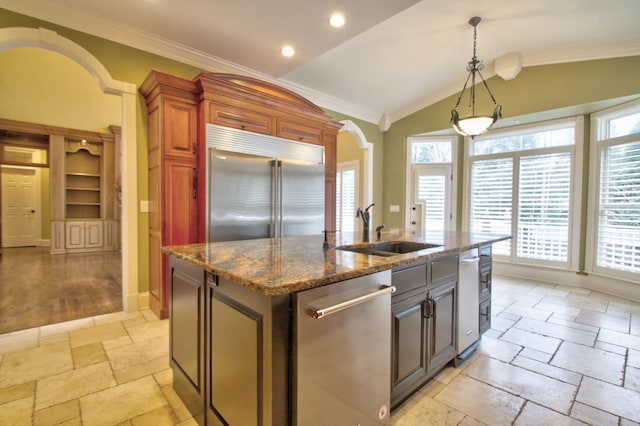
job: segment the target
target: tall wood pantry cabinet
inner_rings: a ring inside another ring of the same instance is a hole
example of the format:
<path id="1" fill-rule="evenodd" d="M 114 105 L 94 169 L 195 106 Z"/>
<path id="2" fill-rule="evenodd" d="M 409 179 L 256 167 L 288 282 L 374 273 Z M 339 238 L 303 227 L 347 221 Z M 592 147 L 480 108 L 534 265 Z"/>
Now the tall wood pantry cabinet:
<path id="1" fill-rule="evenodd" d="M 335 230 L 336 138 L 341 124 L 334 121 L 320 108 L 294 92 L 271 83 L 250 77 L 216 73 L 203 73 L 189 80 L 152 70 L 139 89 L 146 99 L 148 120 L 149 224 L 149 283 L 150 307 L 161 319 L 169 316 L 168 281 L 168 257 L 160 252 L 162 246 L 206 242 L 206 124 L 210 123 L 317 145 L 325 147 L 325 228 Z"/>

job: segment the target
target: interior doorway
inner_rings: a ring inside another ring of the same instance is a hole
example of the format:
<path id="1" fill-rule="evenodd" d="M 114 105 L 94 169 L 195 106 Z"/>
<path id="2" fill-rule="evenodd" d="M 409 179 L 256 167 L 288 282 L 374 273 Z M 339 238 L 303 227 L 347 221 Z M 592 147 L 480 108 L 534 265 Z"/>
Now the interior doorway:
<path id="1" fill-rule="evenodd" d="M 38 169 L 34 167 L 20 167 L 1 165 L 1 199 L 0 204 L 2 212 L 2 248 L 36 246 L 40 238 L 41 208 L 40 210 L 41 186 L 39 180 L 40 174 Z"/>

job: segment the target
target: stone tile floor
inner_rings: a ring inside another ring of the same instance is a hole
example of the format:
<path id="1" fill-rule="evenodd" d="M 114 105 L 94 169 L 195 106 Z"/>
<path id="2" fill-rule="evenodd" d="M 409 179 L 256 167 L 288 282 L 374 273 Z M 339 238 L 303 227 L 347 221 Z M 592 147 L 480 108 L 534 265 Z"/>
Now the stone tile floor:
<path id="1" fill-rule="evenodd" d="M 494 276 L 492 329 L 485 334 L 475 355 L 460 368 L 446 368 L 393 414 L 390 425 L 567 425 L 580 424 L 603 425 L 640 425 L 640 304 L 588 290 Z M 149 310 L 132 313 L 115 313 L 0 335 L 0 425 L 195 425 L 194 421 L 172 388 L 168 357 L 168 320 L 159 321 Z"/>

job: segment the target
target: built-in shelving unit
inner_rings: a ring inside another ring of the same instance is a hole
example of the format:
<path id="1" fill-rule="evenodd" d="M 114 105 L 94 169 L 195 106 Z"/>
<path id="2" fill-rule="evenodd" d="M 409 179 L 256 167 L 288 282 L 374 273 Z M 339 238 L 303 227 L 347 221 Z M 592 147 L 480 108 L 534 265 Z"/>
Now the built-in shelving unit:
<path id="1" fill-rule="evenodd" d="M 101 145 L 84 140 L 76 141 L 66 141 L 65 168 L 65 219 L 98 219 L 102 217 L 101 209 L 102 205 L 102 177 L 101 156 L 102 152 Z"/>

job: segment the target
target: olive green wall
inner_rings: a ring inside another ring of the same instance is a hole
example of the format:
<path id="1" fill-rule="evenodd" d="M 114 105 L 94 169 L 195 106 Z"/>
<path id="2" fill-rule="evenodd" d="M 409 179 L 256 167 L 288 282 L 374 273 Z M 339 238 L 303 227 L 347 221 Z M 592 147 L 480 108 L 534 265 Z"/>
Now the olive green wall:
<path id="1" fill-rule="evenodd" d="M 358 184 L 358 198 L 356 201 L 356 207 L 363 207 L 364 201 L 363 185 L 364 183 L 364 151 L 360 148 L 354 135 L 349 132 L 340 132 L 337 141 L 337 163 L 357 161 L 359 165 Z"/>
<path id="2" fill-rule="evenodd" d="M 505 81 L 499 77 L 493 77 L 487 81 L 496 99 L 503 107 L 503 118 L 515 117 L 597 102 L 627 96 L 640 95 L 640 56 L 539 66 L 524 68 L 514 80 Z M 384 177 L 382 191 L 384 195 L 384 204 L 386 212 L 389 204 L 397 204 L 401 206 L 400 214 L 383 213 L 383 219 L 388 226 L 402 228 L 404 224 L 405 192 L 405 167 L 407 136 L 450 129 L 450 112 L 455 104 L 458 93 L 393 123 L 384 136 L 384 161 L 382 171 Z M 458 217 L 460 222 L 462 205 L 461 201 L 463 146 L 460 137 L 459 152 L 459 166 Z M 554 118 L 562 118 L 564 112 L 559 111 Z M 588 144 L 585 148 L 585 156 L 588 156 Z M 492 106 L 488 105 L 487 110 L 492 111 Z"/>

